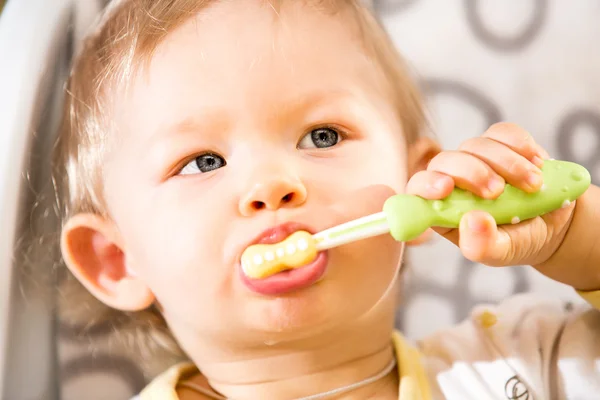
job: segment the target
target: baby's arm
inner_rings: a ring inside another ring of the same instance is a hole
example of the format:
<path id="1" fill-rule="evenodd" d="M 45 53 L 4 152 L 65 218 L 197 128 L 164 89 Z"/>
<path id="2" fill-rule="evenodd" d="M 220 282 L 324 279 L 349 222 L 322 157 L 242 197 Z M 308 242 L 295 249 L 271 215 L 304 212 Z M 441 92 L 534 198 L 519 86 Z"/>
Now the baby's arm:
<path id="1" fill-rule="evenodd" d="M 600 190 L 597 186 L 591 185 L 587 192 L 577 200 L 570 224 L 566 226 L 567 232 L 561 244 L 557 250 L 547 261 L 533 266 L 539 271 L 550 278 L 569 285 L 581 291 L 600 291 Z M 584 293 L 580 292 L 589 301 L 593 303 L 596 307 L 600 308 L 600 294 Z"/>

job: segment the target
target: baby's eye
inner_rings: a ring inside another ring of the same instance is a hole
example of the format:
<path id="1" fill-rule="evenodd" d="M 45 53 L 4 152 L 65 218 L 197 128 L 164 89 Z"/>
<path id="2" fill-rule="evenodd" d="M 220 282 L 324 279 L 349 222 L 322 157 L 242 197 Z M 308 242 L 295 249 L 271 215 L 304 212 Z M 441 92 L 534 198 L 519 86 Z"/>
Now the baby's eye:
<path id="1" fill-rule="evenodd" d="M 207 153 L 197 157 L 186 165 L 183 168 L 179 174 L 182 175 L 186 175 L 209 172 L 220 168 L 226 165 L 226 162 L 224 158 L 216 154 L 212 153 Z"/>
<path id="2" fill-rule="evenodd" d="M 313 130 L 302 138 L 297 147 L 301 149 L 314 148 L 326 148 L 334 146 L 341 141 L 341 135 L 335 130 L 331 128 L 319 128 Z"/>

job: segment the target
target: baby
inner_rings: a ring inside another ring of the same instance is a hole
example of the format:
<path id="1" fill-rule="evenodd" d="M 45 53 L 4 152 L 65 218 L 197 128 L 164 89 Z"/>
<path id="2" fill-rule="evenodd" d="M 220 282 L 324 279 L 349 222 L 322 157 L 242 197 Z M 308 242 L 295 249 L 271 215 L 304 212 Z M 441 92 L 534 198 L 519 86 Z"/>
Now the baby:
<path id="1" fill-rule="evenodd" d="M 600 223 L 599 188 L 592 186 L 576 203 L 545 216 L 499 229 L 488 214 L 473 211 L 463 218 L 459 229 L 434 229 L 458 246 L 468 259 L 494 266 L 531 265 L 546 276 L 573 287 L 591 305 L 568 311 L 557 301 L 519 296 L 496 306 L 474 310 L 472 319 L 413 345 L 394 330 L 394 317 L 401 286 L 401 263 L 405 246 L 385 235 L 322 252 L 319 263 L 261 280 L 247 279 L 240 270 L 240 255 L 250 243 L 277 241 L 298 230 L 316 232 L 380 210 L 387 197 L 403 191 L 431 199 L 443 199 L 457 186 L 489 199 L 499 196 L 506 182 L 531 193 L 543 185 L 540 169 L 548 155 L 523 128 L 505 123 L 498 124 L 454 151 L 441 151 L 435 141 L 424 135 L 425 120 L 419 94 L 388 36 L 360 0 L 124 0 L 111 4 L 99 27 L 86 41 L 69 78 L 65 128 L 59 140 L 57 166 L 63 170 L 61 195 L 66 202 L 61 248 L 66 265 L 83 286 L 106 305 L 127 312 L 156 309 L 190 362 L 175 365 L 159 376 L 139 395 L 139 399 L 565 399 L 591 399 L 600 397 L 600 291 L 600 254 L 594 229 Z M 425 237 L 407 245 L 419 245 Z"/>

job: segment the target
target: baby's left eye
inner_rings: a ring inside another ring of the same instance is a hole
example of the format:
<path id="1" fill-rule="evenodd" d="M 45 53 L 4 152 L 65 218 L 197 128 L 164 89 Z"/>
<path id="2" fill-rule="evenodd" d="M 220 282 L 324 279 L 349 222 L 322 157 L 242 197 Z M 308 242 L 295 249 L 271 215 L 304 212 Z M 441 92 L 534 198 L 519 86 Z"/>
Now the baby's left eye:
<path id="1" fill-rule="evenodd" d="M 331 128 L 319 128 L 313 130 L 304 136 L 299 143 L 298 146 L 299 149 L 317 148 L 327 148 L 332 147 L 339 143 L 342 139 L 340 134 L 335 130 Z"/>

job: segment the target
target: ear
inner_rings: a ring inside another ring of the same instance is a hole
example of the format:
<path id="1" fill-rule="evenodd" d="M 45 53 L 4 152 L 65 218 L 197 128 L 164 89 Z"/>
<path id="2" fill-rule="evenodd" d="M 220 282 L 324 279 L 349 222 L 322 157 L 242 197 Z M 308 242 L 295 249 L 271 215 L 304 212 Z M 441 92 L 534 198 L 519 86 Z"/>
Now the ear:
<path id="1" fill-rule="evenodd" d="M 112 222 L 93 214 L 78 214 L 68 220 L 63 229 L 61 237 L 61 249 L 63 257 L 67 266 L 77 279 L 89 290 L 91 294 L 110 307 L 125 311 L 138 311 L 146 308 L 153 304 L 155 299 L 149 288 L 128 267 L 125 254 L 116 228 Z"/>
<path id="2" fill-rule="evenodd" d="M 438 142 L 431 138 L 427 137 L 419 137 L 416 141 L 409 145 L 408 150 L 408 155 L 409 177 L 422 170 L 426 169 L 429 163 L 435 156 L 441 152 L 441 148 Z"/>
<path id="3" fill-rule="evenodd" d="M 420 171 L 425 170 L 432 159 L 441 152 L 441 148 L 438 142 L 431 138 L 427 137 L 420 137 L 408 147 L 408 155 L 409 177 Z M 421 236 L 406 244 L 410 246 L 418 246 L 422 244 L 427 243 L 434 237 L 432 229 L 427 229 Z"/>

